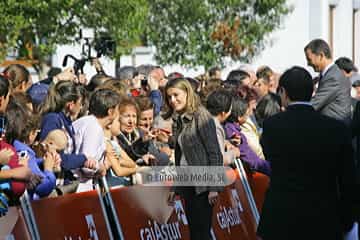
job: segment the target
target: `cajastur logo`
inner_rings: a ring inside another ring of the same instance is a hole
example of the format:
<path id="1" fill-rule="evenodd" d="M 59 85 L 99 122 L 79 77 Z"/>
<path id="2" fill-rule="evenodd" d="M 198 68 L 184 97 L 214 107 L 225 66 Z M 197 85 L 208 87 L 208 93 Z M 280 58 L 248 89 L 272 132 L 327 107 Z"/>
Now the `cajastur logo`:
<path id="1" fill-rule="evenodd" d="M 176 200 L 174 206 L 177 217 L 177 221 L 161 224 L 153 220 L 148 220 L 148 226 L 141 228 L 139 233 L 140 235 L 140 239 L 143 240 L 178 240 L 182 239 L 182 236 L 180 228 L 180 224 L 187 225 L 188 225 L 188 223 L 183 206 L 181 200 Z"/>
<path id="2" fill-rule="evenodd" d="M 216 214 L 218 223 L 221 229 L 227 229 L 227 230 L 230 235 L 231 231 L 231 227 L 233 227 L 241 224 L 241 220 L 240 215 L 243 210 L 240 200 L 240 199 L 236 190 L 237 189 L 233 189 L 231 190 L 233 201 L 234 201 L 234 205 L 228 207 L 226 206 L 220 205 L 220 210 L 221 211 Z"/>

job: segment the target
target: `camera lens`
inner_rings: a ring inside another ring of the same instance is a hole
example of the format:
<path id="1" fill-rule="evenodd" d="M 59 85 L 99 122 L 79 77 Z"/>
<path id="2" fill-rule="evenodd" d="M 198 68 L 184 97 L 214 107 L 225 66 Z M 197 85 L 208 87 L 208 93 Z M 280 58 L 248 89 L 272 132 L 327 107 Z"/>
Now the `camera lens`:
<path id="1" fill-rule="evenodd" d="M 143 86 L 147 86 L 148 85 L 148 81 L 146 77 L 142 80 L 141 81 L 141 85 Z"/>

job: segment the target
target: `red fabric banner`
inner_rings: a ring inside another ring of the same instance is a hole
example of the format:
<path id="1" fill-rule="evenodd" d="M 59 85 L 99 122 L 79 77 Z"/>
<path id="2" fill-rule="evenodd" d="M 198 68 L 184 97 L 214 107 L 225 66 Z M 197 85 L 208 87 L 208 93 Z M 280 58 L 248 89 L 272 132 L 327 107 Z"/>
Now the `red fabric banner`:
<path id="1" fill-rule="evenodd" d="M 227 240 L 247 239 L 248 240 L 256 239 L 256 224 L 255 219 L 251 211 L 250 205 L 246 196 L 246 194 L 240 179 L 239 178 L 231 185 L 226 187 L 224 191 L 220 195 L 220 199 L 215 206 L 213 211 L 213 215 L 212 224 L 216 239 Z"/>
<path id="2" fill-rule="evenodd" d="M 35 219 L 41 239 L 46 239 L 53 240 L 57 239 L 66 240 L 75 239 L 98 240 L 109 239 L 109 234 L 107 229 L 104 215 L 102 209 L 97 191 L 90 191 L 79 193 L 66 195 L 60 197 L 43 199 L 31 202 Z"/>
<path id="3" fill-rule="evenodd" d="M 266 193 L 268 189 L 270 183 L 270 179 L 268 176 L 258 172 L 248 173 L 248 180 L 254 199 L 260 215 L 261 213 L 262 207 L 265 199 Z"/>
<path id="4" fill-rule="evenodd" d="M 184 210 L 184 203 L 181 199 L 177 199 L 174 206 L 168 206 L 167 201 L 169 187 L 136 185 L 136 186 L 111 189 L 111 194 L 125 239 L 156 240 L 175 239 L 189 239 L 189 232 L 187 219 Z M 90 191 L 76 194 L 72 194 L 61 197 L 37 200 L 31 203 L 41 239 L 59 239 L 63 240 L 74 239 L 109 239 L 109 236 L 99 197 L 97 191 Z M 243 239 L 256 240 L 256 223 L 241 180 L 237 175 L 236 181 L 219 194 L 219 200 L 213 208 L 213 218 L 212 233 L 215 239 L 222 240 Z"/>
<path id="5" fill-rule="evenodd" d="M 184 209 L 184 204 L 182 200 L 177 200 L 174 207 L 168 206 L 166 201 L 169 190 L 169 187 L 164 187 L 144 186 L 138 185 L 133 187 L 112 189 L 111 193 L 125 239 L 157 240 L 168 239 L 189 239 L 189 232 L 188 225 Z M 238 177 L 234 184 L 226 187 L 224 192 L 219 195 L 219 200 L 214 207 L 213 214 L 213 233 L 216 239 L 222 239 L 226 240 L 237 239 L 256 239 L 256 225 L 255 220 L 251 212 L 247 198 L 240 179 Z"/>

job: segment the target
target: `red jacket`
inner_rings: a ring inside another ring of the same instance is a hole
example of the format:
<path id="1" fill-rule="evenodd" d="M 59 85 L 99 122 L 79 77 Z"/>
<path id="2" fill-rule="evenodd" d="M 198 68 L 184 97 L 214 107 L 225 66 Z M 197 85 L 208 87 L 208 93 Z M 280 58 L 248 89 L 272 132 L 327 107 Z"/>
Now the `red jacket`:
<path id="1" fill-rule="evenodd" d="M 13 155 L 10 160 L 8 165 L 11 169 L 23 166 L 19 164 L 19 159 L 15 149 L 13 146 L 7 143 L 3 140 L 0 140 L 0 150 L 7 148 L 12 150 L 14 154 Z M 13 180 L 11 182 L 11 189 L 15 196 L 15 197 L 19 197 L 24 193 L 25 189 L 25 183 L 21 181 L 17 181 Z"/>

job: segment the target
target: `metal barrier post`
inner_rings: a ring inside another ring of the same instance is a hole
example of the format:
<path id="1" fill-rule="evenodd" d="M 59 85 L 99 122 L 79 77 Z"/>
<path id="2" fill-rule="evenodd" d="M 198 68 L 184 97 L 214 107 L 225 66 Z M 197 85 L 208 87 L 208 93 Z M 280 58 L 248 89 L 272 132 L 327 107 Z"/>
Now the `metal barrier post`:
<path id="1" fill-rule="evenodd" d="M 98 184 L 96 186 L 96 190 L 98 194 L 100 203 L 102 209 L 103 215 L 104 213 L 104 218 L 106 225 L 110 238 L 110 240 L 113 240 L 114 238 L 113 233 L 109 220 L 109 218 L 106 207 L 103 201 L 104 201 L 101 194 L 101 190 Z"/>
<path id="2" fill-rule="evenodd" d="M 31 237 L 31 239 L 36 240 L 40 240 L 40 235 L 38 230 L 37 227 L 33 212 L 30 201 L 29 196 L 27 191 L 25 191 L 25 192 L 21 198 L 20 199 L 21 207 L 23 211 L 26 224 L 27 224 Z"/>
<path id="3" fill-rule="evenodd" d="M 104 192 L 104 201 L 107 206 L 104 206 L 104 203 L 101 201 L 102 206 L 107 213 L 106 216 L 109 217 L 106 223 L 108 227 L 112 226 L 111 230 L 113 230 L 112 232 L 115 238 L 121 240 L 125 240 L 125 239 L 122 232 L 121 226 L 119 222 L 115 207 L 113 202 L 109 188 L 105 177 L 103 177 L 99 180 L 99 184 L 97 184 L 99 193 L 101 197 L 101 188 L 103 188 Z"/>
<path id="4" fill-rule="evenodd" d="M 258 210 L 250 187 L 247 178 L 246 173 L 244 169 L 243 165 L 240 159 L 236 159 L 235 162 L 236 166 L 238 171 L 244 188 L 249 202 L 250 204 L 251 210 L 255 219 L 256 225 L 257 226 L 258 226 L 259 220 L 260 218 Z"/>

